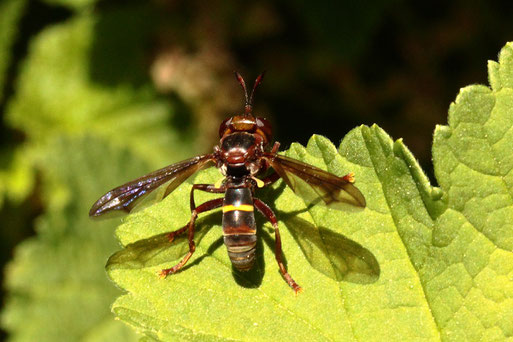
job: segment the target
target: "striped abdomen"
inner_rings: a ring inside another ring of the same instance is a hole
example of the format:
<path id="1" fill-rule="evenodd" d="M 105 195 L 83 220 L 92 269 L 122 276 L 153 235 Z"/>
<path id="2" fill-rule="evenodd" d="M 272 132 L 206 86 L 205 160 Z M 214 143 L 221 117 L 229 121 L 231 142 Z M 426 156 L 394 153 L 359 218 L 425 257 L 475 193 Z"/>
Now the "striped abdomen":
<path id="1" fill-rule="evenodd" d="M 223 206 L 223 221 L 222 219 L 223 228 L 224 242 L 227 248 L 229 256 L 234 267 L 242 271 L 250 270 L 253 265 L 255 257 L 256 241 L 256 227 L 254 215 L 254 210 L 252 194 L 250 188 L 231 188 L 226 191 Z"/>

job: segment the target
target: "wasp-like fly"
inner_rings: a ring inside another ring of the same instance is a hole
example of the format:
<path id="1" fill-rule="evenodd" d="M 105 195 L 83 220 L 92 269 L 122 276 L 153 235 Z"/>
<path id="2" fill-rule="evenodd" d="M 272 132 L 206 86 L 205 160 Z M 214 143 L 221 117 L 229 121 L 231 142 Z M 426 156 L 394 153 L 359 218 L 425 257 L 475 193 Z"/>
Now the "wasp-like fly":
<path id="1" fill-rule="evenodd" d="M 223 214 L 222 221 L 224 240 L 231 262 L 236 269 L 243 271 L 251 269 L 254 263 L 257 239 L 254 212 L 255 207 L 272 225 L 275 233 L 275 255 L 282 277 L 296 293 L 302 289 L 288 273 L 282 259 L 281 239 L 276 216 L 270 207 L 255 196 L 255 189 L 268 186 L 281 178 L 298 195 L 308 203 L 320 203 L 332 208 L 339 209 L 346 207 L 365 207 L 366 203 L 363 195 L 353 184 L 354 178 L 352 173 L 340 177 L 294 159 L 278 154 L 279 142 L 272 143 L 272 128 L 265 118 L 253 116 L 253 97 L 255 90 L 262 81 L 263 75 L 258 76 L 249 95 L 244 81 L 240 74 L 236 72 L 236 77 L 245 92 L 245 104 L 244 113 L 225 119 L 221 124 L 219 130 L 220 141 L 210 154 L 202 155 L 171 165 L 129 182 L 110 191 L 103 196 L 92 206 L 89 215 L 93 217 L 116 211 L 130 212 L 151 192 L 162 186 L 164 192 L 162 199 L 169 194 L 194 173 L 209 166 L 213 163 L 225 177 L 221 184 L 194 184 L 190 193 L 190 202 L 191 216 L 189 223 L 181 229 L 168 233 L 167 238 L 171 242 L 180 234 L 187 233 L 189 249 L 187 253 L 179 263 L 172 267 L 161 271 L 163 277 L 179 271 L 191 257 L 195 250 L 195 222 L 199 214 L 221 207 Z M 210 200 L 197 206 L 194 199 L 195 190 L 223 194 L 225 197 Z"/>

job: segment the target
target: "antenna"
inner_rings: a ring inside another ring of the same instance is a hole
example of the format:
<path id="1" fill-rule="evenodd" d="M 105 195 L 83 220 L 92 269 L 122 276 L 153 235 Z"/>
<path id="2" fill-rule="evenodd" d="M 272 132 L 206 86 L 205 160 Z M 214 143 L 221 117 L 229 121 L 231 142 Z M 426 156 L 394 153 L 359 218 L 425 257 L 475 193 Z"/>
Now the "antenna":
<path id="1" fill-rule="evenodd" d="M 254 94 L 256 89 L 262 81 L 265 74 L 265 71 L 260 74 L 256 79 L 253 86 L 252 91 L 250 96 L 248 97 L 247 89 L 243 78 L 239 73 L 235 71 L 234 73 L 239 83 L 243 89 L 245 94 L 245 115 L 251 114 L 252 111 Z"/>
<path id="2" fill-rule="evenodd" d="M 253 105 L 253 101 L 255 90 L 258 86 L 263 80 L 264 74 L 265 76 L 265 71 L 264 71 L 257 77 L 254 83 L 250 98 L 249 99 L 249 105 L 251 106 Z"/>
<path id="3" fill-rule="evenodd" d="M 245 98 L 245 106 L 246 108 L 249 104 L 250 106 L 249 101 L 247 90 L 244 79 L 243 78 L 236 70 L 234 73 L 236 77 L 237 80 L 243 89 L 244 90 Z"/>

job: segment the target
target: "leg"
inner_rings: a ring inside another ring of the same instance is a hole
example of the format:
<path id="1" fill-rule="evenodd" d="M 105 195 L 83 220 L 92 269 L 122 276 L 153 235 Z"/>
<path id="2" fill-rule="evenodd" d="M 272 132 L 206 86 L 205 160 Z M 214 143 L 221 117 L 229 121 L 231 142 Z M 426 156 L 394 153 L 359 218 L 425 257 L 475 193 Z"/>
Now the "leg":
<path id="1" fill-rule="evenodd" d="M 272 184 L 280 178 L 280 176 L 275 171 L 263 179 L 262 180 L 264 184 L 260 187 L 264 187 Z M 280 144 L 279 142 L 275 142 L 271 151 L 271 153 L 277 153 L 280 146 Z M 268 163 L 267 166 L 268 167 L 269 167 Z"/>
<path id="2" fill-rule="evenodd" d="M 169 234 L 175 234 L 171 237 L 173 237 L 183 232 L 188 228 L 189 230 L 188 235 L 189 247 L 189 251 L 185 257 L 176 265 L 168 269 L 164 269 L 160 272 L 160 276 L 164 278 L 171 273 L 175 273 L 181 269 L 187 262 L 195 251 L 194 235 L 195 227 L 195 221 L 199 213 L 209 211 L 221 207 L 223 203 L 224 198 L 218 198 L 206 202 L 202 204 L 193 210 L 191 214 L 191 218 L 187 226 Z"/>
<path id="3" fill-rule="evenodd" d="M 216 185 L 210 184 L 194 184 L 191 190 L 190 197 L 190 204 L 191 212 L 196 208 L 194 200 L 194 190 L 199 190 L 212 193 L 224 193 L 226 190 L 224 186 L 222 185 L 218 188 L 214 186 Z"/>
<path id="4" fill-rule="evenodd" d="M 280 177 L 278 173 L 276 173 L 273 169 L 273 173 L 272 173 L 263 179 L 262 180 L 264 184 L 262 187 L 264 187 L 272 184 L 277 181 Z"/>
<path id="5" fill-rule="evenodd" d="M 188 224 L 183 227 L 175 231 L 171 232 L 168 234 L 168 238 L 169 242 L 173 242 L 175 238 L 175 237 L 180 235 L 186 231 L 189 225 L 190 224 Z"/>
<path id="6" fill-rule="evenodd" d="M 254 198 L 254 204 L 257 209 L 271 222 L 275 231 L 276 240 L 275 255 L 278 264 L 282 275 L 291 288 L 297 293 L 302 291 L 302 289 L 293 279 L 288 273 L 281 259 L 282 253 L 281 239 L 275 214 L 269 206 L 257 198 Z"/>
<path id="7" fill-rule="evenodd" d="M 280 143 L 277 141 L 276 140 L 271 151 L 271 153 L 277 153 L 280 146 Z"/>
<path id="8" fill-rule="evenodd" d="M 195 205 L 194 196 L 194 190 L 199 190 L 214 193 L 224 193 L 225 191 L 224 185 L 223 187 L 217 188 L 213 185 L 209 184 L 193 184 L 193 186 L 190 193 L 190 203 L 191 213 L 193 212 L 196 207 Z M 186 226 L 175 231 L 169 233 L 168 238 L 171 243 L 177 235 L 178 236 L 185 232 L 188 229 L 189 225 L 188 223 Z"/>

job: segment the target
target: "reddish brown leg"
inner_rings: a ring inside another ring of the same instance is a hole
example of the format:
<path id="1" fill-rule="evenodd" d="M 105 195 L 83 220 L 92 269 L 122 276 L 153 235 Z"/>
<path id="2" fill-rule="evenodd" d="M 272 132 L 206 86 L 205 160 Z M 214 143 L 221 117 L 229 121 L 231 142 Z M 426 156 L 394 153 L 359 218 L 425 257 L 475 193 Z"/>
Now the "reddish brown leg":
<path id="1" fill-rule="evenodd" d="M 179 263 L 171 268 L 167 269 L 163 269 L 160 273 L 160 277 L 164 278 L 171 273 L 175 273 L 181 269 L 187 262 L 195 251 L 194 233 L 195 229 L 195 222 L 198 214 L 218 208 L 223 205 L 223 198 L 218 198 L 206 202 L 202 204 L 196 208 L 192 210 L 191 218 L 187 226 L 169 234 L 174 234 L 172 237 L 176 236 L 184 231 L 188 228 L 189 251 Z"/>
<path id="2" fill-rule="evenodd" d="M 274 213 L 270 207 L 266 204 L 257 198 L 254 198 L 254 204 L 257 209 L 270 221 L 273 226 L 275 230 L 275 256 L 280 269 L 280 271 L 284 279 L 295 292 L 295 295 L 303 290 L 293 279 L 289 274 L 286 269 L 282 261 L 282 250 L 281 239 L 278 227 L 277 219 Z"/>
<path id="3" fill-rule="evenodd" d="M 193 212 L 196 207 L 195 205 L 194 196 L 194 190 L 199 190 L 214 193 L 222 193 L 226 192 L 224 187 L 219 188 L 215 188 L 215 186 L 211 184 L 194 184 L 191 190 L 190 195 L 190 203 L 191 213 Z M 182 234 L 188 229 L 189 225 L 190 224 L 188 224 L 183 227 L 175 231 L 169 233 L 168 236 L 169 241 L 171 242 L 178 236 Z"/>
<path id="4" fill-rule="evenodd" d="M 271 153 L 277 153 L 280 146 L 280 143 L 276 141 L 273 146 L 272 151 L 271 149 Z"/>
<path id="5" fill-rule="evenodd" d="M 227 190 L 226 189 L 223 185 L 219 188 L 217 188 L 212 184 L 194 184 L 192 187 L 190 194 L 190 204 L 191 212 L 196 208 L 194 198 L 194 190 L 198 190 L 213 193 L 223 193 Z"/>
<path id="6" fill-rule="evenodd" d="M 273 173 L 272 173 L 263 179 L 262 180 L 264 184 L 260 187 L 264 187 L 272 184 L 280 178 L 280 177 L 273 169 Z M 279 148 L 280 144 L 279 142 L 275 142 L 271 151 L 271 153 L 277 153 Z M 267 168 L 269 167 L 269 164 L 266 160 Z"/>
<path id="7" fill-rule="evenodd" d="M 173 242 L 176 236 L 178 236 L 185 232 L 188 228 L 189 225 L 188 224 L 183 227 L 175 231 L 171 232 L 168 234 L 168 238 L 169 242 Z"/>
<path id="8" fill-rule="evenodd" d="M 274 170 L 273 173 L 269 175 L 263 179 L 262 180 L 264 183 L 264 187 L 272 184 L 277 181 L 280 177 Z"/>

